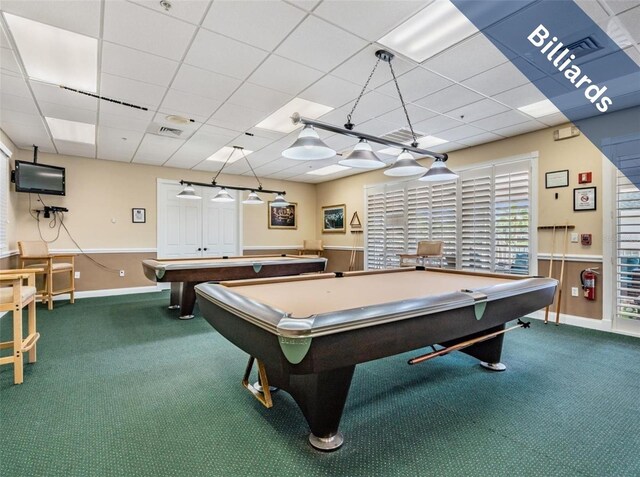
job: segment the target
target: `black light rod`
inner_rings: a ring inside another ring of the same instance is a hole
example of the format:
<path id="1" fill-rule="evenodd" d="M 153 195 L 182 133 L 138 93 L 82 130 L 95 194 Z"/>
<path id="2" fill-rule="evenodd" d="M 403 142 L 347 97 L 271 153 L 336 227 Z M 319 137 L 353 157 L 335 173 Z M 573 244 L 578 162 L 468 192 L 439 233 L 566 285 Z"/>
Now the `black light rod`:
<path id="1" fill-rule="evenodd" d="M 438 153 L 389 140 L 383 139 L 379 137 L 346 129 L 341 128 L 330 124 L 315 120 L 302 117 L 297 113 L 294 113 L 291 118 L 294 125 L 301 123 L 307 125 L 311 125 L 319 128 L 325 130 L 352 137 L 369 141 L 400 149 L 404 149 L 411 152 L 425 156 L 429 156 L 443 161 L 447 160 L 448 155 Z"/>
<path id="2" fill-rule="evenodd" d="M 245 187 L 231 186 L 223 185 L 215 183 L 203 183 L 190 181 L 180 180 L 180 185 L 192 185 L 215 188 L 221 188 L 240 191 L 251 191 L 284 195 L 286 195 L 286 191 L 280 191 L 263 189 L 259 187 L 257 188 Z"/>

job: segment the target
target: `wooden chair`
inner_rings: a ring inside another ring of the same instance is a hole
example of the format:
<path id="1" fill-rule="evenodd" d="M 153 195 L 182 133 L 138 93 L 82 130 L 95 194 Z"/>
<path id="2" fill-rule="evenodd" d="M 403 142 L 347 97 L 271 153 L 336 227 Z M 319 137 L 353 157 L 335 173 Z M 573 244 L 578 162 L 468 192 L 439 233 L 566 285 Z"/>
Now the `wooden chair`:
<path id="1" fill-rule="evenodd" d="M 37 292 L 35 284 L 35 274 L 43 271 L 41 269 L 26 269 L 13 270 L 0 270 L 0 311 L 12 312 L 13 324 L 13 340 L 0 343 L 0 349 L 12 348 L 13 355 L 0 358 L 0 365 L 13 364 L 14 368 L 14 384 L 21 384 L 23 380 L 23 354 L 28 351 L 28 362 L 33 364 L 36 360 L 36 343 L 40 336 L 36 329 L 36 298 Z M 28 335 L 23 340 L 23 330 L 22 311 L 25 306 L 28 307 Z"/>
<path id="2" fill-rule="evenodd" d="M 425 266 L 425 261 L 434 258 L 439 258 L 439 266 L 442 267 L 444 255 L 443 250 L 444 241 L 419 241 L 417 245 L 417 250 L 415 254 L 399 254 L 400 260 L 400 266 L 413 266 L 417 264 L 420 265 Z M 406 263 L 405 260 L 413 260 L 413 263 Z"/>
<path id="3" fill-rule="evenodd" d="M 299 250 L 299 255 L 312 254 L 322 256 L 324 250 L 322 240 L 303 240 L 303 246 L 301 250 Z"/>
<path id="4" fill-rule="evenodd" d="M 54 255 L 50 254 L 47 243 L 42 241 L 19 241 L 18 244 L 20 256 L 20 265 L 22 269 L 36 268 L 42 270 L 38 273 L 44 275 L 44 285 L 42 290 L 38 290 L 37 294 L 41 297 L 42 303 L 47 302 L 49 311 L 53 309 L 53 296 L 65 293 L 70 293 L 70 303 L 74 304 L 74 276 L 75 272 L 74 265 L 74 255 L 70 254 L 58 254 Z M 60 273 L 69 274 L 69 286 L 65 288 L 54 290 L 53 285 L 55 275 Z M 57 260 L 62 258 L 71 260 L 69 262 L 61 262 Z"/>

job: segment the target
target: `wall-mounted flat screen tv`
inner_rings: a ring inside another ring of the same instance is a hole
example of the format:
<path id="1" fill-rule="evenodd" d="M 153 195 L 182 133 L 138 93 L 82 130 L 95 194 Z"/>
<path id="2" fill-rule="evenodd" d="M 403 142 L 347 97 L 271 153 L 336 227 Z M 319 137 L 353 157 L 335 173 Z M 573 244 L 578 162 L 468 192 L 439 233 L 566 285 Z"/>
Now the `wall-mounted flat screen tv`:
<path id="1" fill-rule="evenodd" d="M 54 166 L 22 161 L 15 161 L 15 173 L 14 178 L 16 191 L 43 194 L 60 195 L 64 196 L 66 191 L 65 188 L 65 168 Z"/>

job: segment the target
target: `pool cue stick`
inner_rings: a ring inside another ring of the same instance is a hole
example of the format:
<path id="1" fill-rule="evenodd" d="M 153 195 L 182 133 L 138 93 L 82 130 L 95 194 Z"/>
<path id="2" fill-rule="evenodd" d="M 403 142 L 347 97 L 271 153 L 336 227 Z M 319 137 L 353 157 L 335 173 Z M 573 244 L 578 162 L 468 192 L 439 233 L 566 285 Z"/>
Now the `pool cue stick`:
<path id="1" fill-rule="evenodd" d="M 553 262 L 555 247 L 556 224 L 553 225 L 552 240 L 552 244 L 550 260 L 548 277 L 552 279 L 553 263 Z M 551 304 L 548 304 L 545 309 L 545 313 L 544 324 L 548 324 L 548 317 Z"/>
<path id="2" fill-rule="evenodd" d="M 564 248 L 561 263 L 561 269 L 560 274 L 558 296 L 558 300 L 556 308 L 556 313 L 555 324 L 558 325 L 560 324 L 560 308 L 563 289 L 564 270 L 565 266 L 565 260 L 568 249 L 568 222 L 565 226 L 564 241 Z"/>

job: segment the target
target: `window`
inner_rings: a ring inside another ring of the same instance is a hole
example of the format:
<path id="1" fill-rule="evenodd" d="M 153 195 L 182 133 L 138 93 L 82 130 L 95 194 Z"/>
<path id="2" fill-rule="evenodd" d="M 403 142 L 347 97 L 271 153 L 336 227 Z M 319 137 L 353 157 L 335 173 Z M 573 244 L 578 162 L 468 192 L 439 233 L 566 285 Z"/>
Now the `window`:
<path id="1" fill-rule="evenodd" d="M 0 144 L 0 170 L 0 218 L 0 256 L 4 255 L 8 250 L 8 221 L 9 193 L 10 183 L 9 179 L 10 175 L 9 155 L 5 154 L 5 150 L 8 151 L 1 142 Z"/>
<path id="2" fill-rule="evenodd" d="M 439 240 L 444 241 L 445 266 L 451 268 L 506 273 L 529 274 L 531 261 L 532 213 L 532 157 L 527 159 L 481 166 L 461 171 L 459 181 L 440 184 L 432 184 L 416 181 L 397 184 L 388 184 L 369 187 L 366 192 L 367 228 L 366 268 L 385 268 L 398 266 L 398 254 L 415 252 L 419 240 Z"/>

